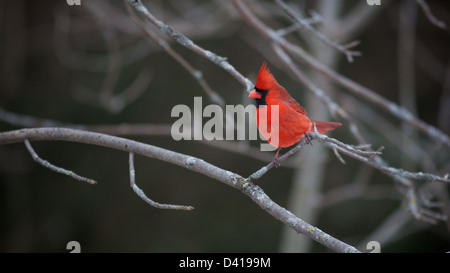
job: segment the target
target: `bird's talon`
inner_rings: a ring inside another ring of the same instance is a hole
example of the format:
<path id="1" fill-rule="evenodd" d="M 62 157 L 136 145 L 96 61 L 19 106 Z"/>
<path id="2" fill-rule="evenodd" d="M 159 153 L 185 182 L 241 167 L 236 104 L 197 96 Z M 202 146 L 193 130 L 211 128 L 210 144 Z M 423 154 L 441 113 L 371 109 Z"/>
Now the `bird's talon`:
<path id="1" fill-rule="evenodd" d="M 309 145 L 313 146 L 311 137 L 310 137 L 308 133 L 306 133 L 304 134 L 307 144 L 311 144 Z"/>
<path id="2" fill-rule="evenodd" d="M 280 162 L 277 160 L 279 159 L 273 159 L 272 163 L 273 163 L 275 168 L 281 167 L 279 166 L 281 165 Z"/>

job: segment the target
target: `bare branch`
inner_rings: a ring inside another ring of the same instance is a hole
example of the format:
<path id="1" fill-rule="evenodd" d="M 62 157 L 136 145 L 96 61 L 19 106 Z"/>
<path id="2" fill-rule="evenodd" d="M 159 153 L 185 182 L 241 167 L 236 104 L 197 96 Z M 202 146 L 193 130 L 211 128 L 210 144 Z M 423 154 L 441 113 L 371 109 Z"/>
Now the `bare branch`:
<path id="1" fill-rule="evenodd" d="M 187 37 L 181 33 L 177 31 L 172 27 L 159 20 L 154 16 L 148 10 L 142 3 L 140 0 L 126 0 L 137 12 L 141 14 L 151 23 L 160 29 L 160 31 L 167 35 L 174 40 L 180 44 L 196 53 L 201 56 L 220 66 L 228 72 L 240 82 L 246 89 L 249 93 L 253 88 L 253 83 L 241 74 L 227 61 L 225 57 L 222 57 L 208 50 L 206 50 L 196 44 L 191 40 Z"/>
<path id="2" fill-rule="evenodd" d="M 143 191 L 136 185 L 135 180 L 134 156 L 134 155 L 131 151 L 129 154 L 129 160 L 130 180 L 130 184 L 134 192 L 143 200 L 150 205 L 156 208 L 163 209 L 185 210 L 193 210 L 194 208 L 195 207 L 189 206 L 180 205 L 166 204 L 162 204 L 154 201 L 147 197 Z"/>
<path id="3" fill-rule="evenodd" d="M 345 154 L 356 159 L 366 163 L 369 165 L 378 169 L 385 173 L 390 173 L 390 174 L 407 178 L 419 180 L 432 181 L 450 183 L 449 173 L 442 177 L 435 175 L 427 173 L 419 172 L 411 172 L 404 170 L 382 165 L 375 162 L 364 156 L 371 156 L 380 155 L 381 152 L 368 151 L 364 151 L 358 150 L 353 147 L 336 140 L 318 132 L 314 122 L 314 133 L 309 133 L 313 138 L 319 140 L 327 146 L 333 149 L 335 148 Z"/>
<path id="4" fill-rule="evenodd" d="M 360 150 L 351 145 L 345 144 L 335 139 L 319 133 L 314 125 L 314 132 L 309 133 L 311 139 L 317 139 L 325 145 L 333 150 L 339 151 L 353 158 L 363 162 L 385 173 L 395 176 L 412 179 L 419 180 L 432 181 L 450 183 L 449 174 L 444 175 L 443 177 L 427 173 L 419 172 L 411 172 L 401 169 L 395 168 L 381 164 L 371 159 L 371 157 L 381 155 L 381 151 L 366 151 Z M 248 177 L 251 180 L 256 180 L 260 178 L 272 168 L 274 167 L 273 161 L 266 166 L 263 167 Z M 279 162 L 281 162 L 301 149 L 306 142 L 304 137 L 294 148 L 293 148 L 279 158 Z"/>
<path id="5" fill-rule="evenodd" d="M 77 175 L 77 174 L 69 170 L 64 169 L 56 166 L 45 160 L 39 157 L 32 147 L 28 139 L 25 139 L 24 142 L 27 149 L 31 155 L 34 161 L 51 170 L 62 174 L 67 175 L 77 180 L 91 184 L 97 184 L 97 181 Z"/>
<path id="6" fill-rule="evenodd" d="M 63 128 L 30 128 L 0 133 L 0 145 L 21 142 L 26 140 L 39 141 L 49 140 L 77 142 L 106 147 L 131 153 L 138 154 L 173 164 L 204 175 L 237 189 L 248 196 L 259 206 L 278 220 L 284 223 L 297 232 L 303 234 L 320 243 L 333 251 L 349 253 L 359 252 L 356 248 L 341 241 L 302 220 L 270 199 L 259 186 L 253 184 L 250 180 L 232 172 L 222 169 L 201 159 L 179 153 L 154 146 L 118 137 L 78 130 Z"/>

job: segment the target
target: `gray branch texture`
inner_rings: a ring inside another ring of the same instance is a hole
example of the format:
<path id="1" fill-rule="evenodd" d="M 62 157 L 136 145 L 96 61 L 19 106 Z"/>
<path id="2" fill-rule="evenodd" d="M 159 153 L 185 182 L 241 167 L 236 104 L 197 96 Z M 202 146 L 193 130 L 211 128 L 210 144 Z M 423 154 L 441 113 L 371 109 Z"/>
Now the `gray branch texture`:
<path id="1" fill-rule="evenodd" d="M 11 219 L 33 198 L 9 183 L 24 176 L 22 169 L 43 172 L 56 172 L 53 179 L 67 176 L 85 186 L 100 190 L 124 182 L 136 200 L 144 201 L 145 209 L 133 212 L 138 219 L 142 213 L 164 214 L 167 221 L 154 221 L 146 229 L 161 245 L 149 251 L 219 251 L 224 249 L 201 247 L 191 219 L 205 207 L 190 201 L 188 196 L 202 195 L 221 207 L 221 212 L 211 212 L 211 221 L 203 219 L 200 224 L 206 231 L 220 226 L 221 235 L 212 231 L 204 245 L 214 244 L 214 236 L 230 236 L 230 241 L 248 240 L 250 248 L 225 248 L 226 251 L 258 251 L 258 241 L 280 240 L 279 244 L 262 250 L 286 252 L 331 252 L 350 253 L 369 252 L 373 244 L 396 251 L 396 242 L 408 240 L 431 229 L 450 246 L 449 199 L 450 145 L 450 69 L 447 49 L 440 46 L 448 36 L 446 15 L 450 10 L 430 1 L 383 1 L 379 7 L 363 1 L 348 6 L 345 1 L 267 1 L 153 1 L 127 0 L 114 2 L 85 0 L 77 7 L 59 3 L 45 8 L 55 13 L 52 21 L 35 22 L 42 28 L 25 25 L 25 1 L 2 3 L 7 13 L 1 20 L 2 26 L 9 26 L 11 20 L 18 22 L 13 28 L 6 28 L 0 54 L 4 58 L 0 87 L 0 183 L 6 183 L 6 230 L 8 242 L 0 243 L 0 251 L 40 251 L 30 243 L 22 243 L 12 230 L 28 234 L 24 240 L 33 242 L 33 231 L 23 231 L 21 221 Z M 218 104 L 226 115 L 224 124 L 233 126 L 240 122 L 226 112 L 226 105 L 253 103 L 247 97 L 254 87 L 256 74 L 263 60 L 268 62 L 274 75 L 305 108 L 312 120 L 340 121 L 343 125 L 331 133 L 321 134 L 316 129 L 308 134 L 311 143 L 302 138 L 297 144 L 282 150 L 279 159 L 280 167 L 273 165 L 273 152 L 262 152 L 250 141 L 202 140 L 175 142 L 171 136 L 170 108 L 178 104 L 192 104 L 193 97 L 204 96 L 203 105 Z M 81 163 L 57 159 L 56 153 L 66 154 L 65 146 L 81 156 L 85 149 L 93 149 L 94 153 L 117 151 L 109 162 L 99 162 L 85 156 Z M 244 202 L 228 191 L 214 196 L 204 191 L 192 192 L 197 179 L 208 181 L 208 187 L 223 187 L 210 182 L 219 182 L 247 197 Z M 26 47 L 27 33 L 46 38 L 37 51 L 46 64 L 32 58 L 31 49 Z M 268 214 L 240 219 L 241 208 L 235 206 L 234 201 L 249 210 L 255 204 Z M 385 34 L 390 46 L 385 52 L 379 34 L 363 34 L 365 30 L 392 28 L 391 34 Z M 189 247 L 171 249 L 170 237 L 187 239 L 191 234 L 195 238 Z M 150 163 L 142 164 L 142 157 L 168 164 L 169 172 L 162 172 Z M 236 240 L 226 231 L 240 221 L 247 226 L 236 229 L 243 236 Z M 108 166 L 108 180 L 87 170 L 101 168 L 95 165 Z M 270 233 L 256 240 L 252 232 L 262 229 L 261 225 L 272 227 Z M 431 244 L 416 251 L 449 251 Z M 40 187 L 37 174 L 35 180 L 19 187 Z M 110 181 L 121 175 L 127 169 L 127 181 Z M 22 224 L 32 226 L 33 218 L 29 212 Z M 57 182 L 45 181 L 46 187 L 59 187 Z M 167 186 L 175 176 L 179 180 L 174 187 Z M 35 63 L 51 68 L 42 73 Z M 171 191 L 161 197 L 161 191 L 155 186 Z M 104 215 L 101 221 L 111 221 L 112 216 Z M 51 34 L 42 35 L 43 29 L 52 29 Z M 57 153 L 42 147 L 58 147 Z M 53 49 L 48 52 L 40 51 L 46 46 Z M 167 234 L 154 234 L 168 229 Z"/>

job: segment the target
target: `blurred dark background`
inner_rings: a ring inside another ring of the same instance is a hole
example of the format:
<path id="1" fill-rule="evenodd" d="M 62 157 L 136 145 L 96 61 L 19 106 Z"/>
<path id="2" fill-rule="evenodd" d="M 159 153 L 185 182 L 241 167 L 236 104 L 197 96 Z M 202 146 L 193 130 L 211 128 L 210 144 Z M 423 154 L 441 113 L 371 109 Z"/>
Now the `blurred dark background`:
<path id="1" fill-rule="evenodd" d="M 128 154 L 95 146 L 64 142 L 31 142 L 38 155 L 52 163 L 98 181 L 98 185 L 92 186 L 51 171 L 34 162 L 22 143 L 0 146 L 0 252 L 67 252 L 66 245 L 69 241 L 80 241 L 82 252 L 282 252 L 283 225 L 257 206 L 245 195 L 219 182 L 176 166 L 139 156 L 135 157 L 136 183 L 156 202 L 192 205 L 196 209 L 188 212 L 155 209 L 142 201 L 129 187 Z M 202 96 L 204 105 L 211 103 L 204 91 L 186 70 L 155 43 L 149 40 L 130 18 L 123 1 L 81 1 L 82 6 L 68 6 L 65 1 L 4 1 L 0 2 L 0 106 L 2 110 L 0 132 L 27 127 L 19 121 L 6 120 L 4 111 L 69 124 L 95 125 L 102 124 L 132 124 L 143 123 L 169 125 L 177 119 L 170 117 L 171 108 L 179 103 L 193 106 L 193 96 Z M 367 183 L 382 188 L 381 194 L 359 198 L 349 198 L 320 209 L 314 224 L 324 231 L 362 250 L 378 229 L 384 230 L 381 252 L 445 252 L 450 250 L 449 224 L 443 221 L 431 224 L 413 218 L 401 193 L 391 178 L 348 157 L 344 166 L 331 152 L 326 161 L 326 173 L 321 190 L 325 191 L 354 181 L 356 173 L 366 173 Z M 242 20 L 229 1 L 143 1 L 149 10 L 158 18 L 183 33 L 200 46 L 226 58 L 241 73 L 253 81 L 262 62 L 267 61 L 277 79 L 309 110 L 305 97 L 308 91 L 288 74 L 264 39 Z M 428 1 L 434 15 L 448 25 L 445 31 L 429 22 L 420 7 L 416 8 L 414 60 L 415 102 L 418 118 L 450 134 L 449 111 L 450 107 L 449 48 L 450 5 L 447 0 Z M 363 53 L 350 64 L 343 57 L 337 64 L 337 71 L 400 105 L 398 56 L 399 16 L 405 1 L 382 1 L 381 9 L 356 37 L 361 43 L 356 49 Z M 266 164 L 267 155 L 261 154 L 262 160 L 198 141 L 174 141 L 169 134 L 153 136 L 125 136 L 142 142 L 201 158 L 208 162 L 246 177 Z M 374 113 L 394 128 L 402 126 L 398 120 L 370 103 L 363 108 L 353 108 L 350 99 L 359 100 L 338 87 L 333 95 L 358 121 L 365 135 L 375 147 L 385 146 L 383 158 L 392 166 L 413 171 L 425 171 L 417 161 L 408 159 L 400 148 L 389 140 L 389 135 L 363 116 Z M 207 83 L 229 104 L 249 104 L 244 87 L 229 74 L 214 64 L 168 39 L 155 28 L 155 33 L 165 40 L 194 67 L 202 71 Z M 288 197 L 291 192 L 294 168 L 284 167 L 269 171 L 258 183 L 273 200 L 283 206 L 288 206 Z M 410 139 L 424 149 L 430 149 L 436 174 L 443 175 L 450 170 L 448 147 L 440 146 L 419 133 Z M 272 1 L 245 1 L 272 28 L 286 27 L 290 21 Z M 120 107 L 104 98 L 125 91 L 132 84 L 136 93 Z M 333 137 L 348 143 L 355 142 L 344 127 L 332 133 Z M 314 1 L 292 1 L 287 3 L 309 10 L 318 8 Z M 307 153 L 313 153 L 318 143 L 299 154 L 296 160 L 307 161 Z M 392 230 L 382 229 L 382 225 L 395 225 L 394 211 L 402 225 Z M 328 252 L 323 246 L 313 243 L 307 251 Z M 343 0 L 342 14 L 358 1 Z M 252 148 L 258 147 L 259 141 L 251 141 Z M 302 165 L 297 171 L 314 166 Z M 448 194 L 449 187 L 440 187 Z M 450 206 L 443 200 L 442 206 Z"/>

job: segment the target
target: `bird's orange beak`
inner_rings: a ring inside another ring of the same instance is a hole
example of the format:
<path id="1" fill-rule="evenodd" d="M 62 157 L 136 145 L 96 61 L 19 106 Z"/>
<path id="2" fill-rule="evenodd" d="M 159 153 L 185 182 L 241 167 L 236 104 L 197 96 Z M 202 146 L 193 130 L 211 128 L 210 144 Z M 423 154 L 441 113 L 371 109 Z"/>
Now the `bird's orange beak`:
<path id="1" fill-rule="evenodd" d="M 254 90 L 249 94 L 248 98 L 249 97 L 257 99 L 261 99 L 261 94 L 259 93 L 255 90 Z"/>

